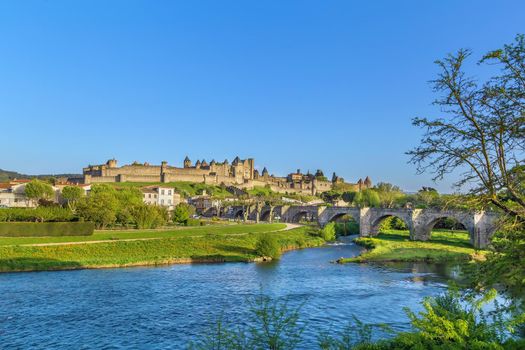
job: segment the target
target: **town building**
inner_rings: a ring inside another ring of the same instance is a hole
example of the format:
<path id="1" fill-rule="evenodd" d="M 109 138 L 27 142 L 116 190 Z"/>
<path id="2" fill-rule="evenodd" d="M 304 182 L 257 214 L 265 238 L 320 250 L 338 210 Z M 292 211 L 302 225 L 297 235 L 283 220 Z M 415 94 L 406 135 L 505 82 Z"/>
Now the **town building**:
<path id="1" fill-rule="evenodd" d="M 172 210 L 175 206 L 181 202 L 181 197 L 179 193 L 175 193 L 174 189 L 169 187 L 153 186 L 147 186 L 140 189 L 143 195 L 143 200 L 145 204 L 152 205 L 156 205 L 165 207 L 169 210 Z"/>

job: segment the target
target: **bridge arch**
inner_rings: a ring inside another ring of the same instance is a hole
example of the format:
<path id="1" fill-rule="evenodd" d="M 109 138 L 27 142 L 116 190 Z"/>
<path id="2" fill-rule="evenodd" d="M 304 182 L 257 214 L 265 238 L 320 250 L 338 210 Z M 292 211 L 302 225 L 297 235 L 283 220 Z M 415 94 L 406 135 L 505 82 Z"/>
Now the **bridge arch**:
<path id="1" fill-rule="evenodd" d="M 380 230 L 380 226 L 383 221 L 388 218 L 393 217 L 400 219 L 405 225 L 409 231 L 410 237 L 411 239 L 413 236 L 412 221 L 408 218 L 404 217 L 404 215 L 399 215 L 395 213 L 386 213 L 384 214 L 380 214 L 374 217 L 371 222 L 370 229 L 370 236 L 374 236 L 378 235 Z"/>
<path id="2" fill-rule="evenodd" d="M 236 209 L 235 209 L 232 214 L 232 218 L 236 220 L 241 219 L 243 219 L 244 213 L 244 209 L 240 208 Z"/>
<path id="3" fill-rule="evenodd" d="M 269 209 L 265 209 L 267 210 L 263 210 L 260 215 L 260 221 L 270 221 L 270 216 L 271 210 Z M 275 218 L 275 214 L 274 212 L 272 216 L 272 220 L 274 216 Z"/>
<path id="4" fill-rule="evenodd" d="M 473 246 L 475 243 L 475 233 L 476 233 L 474 221 L 472 215 L 465 214 L 460 212 L 440 212 L 436 213 L 431 213 L 427 214 L 425 220 L 420 220 L 419 225 L 417 225 L 414 239 L 426 241 L 431 239 L 433 227 L 439 222 L 444 219 L 452 219 L 461 224 L 468 233 L 470 242 Z"/>
<path id="5" fill-rule="evenodd" d="M 293 223 L 298 223 L 303 219 L 306 221 L 311 221 L 315 219 L 312 216 L 310 211 L 306 210 L 301 210 L 303 211 L 299 211 L 292 216 L 291 221 Z"/>

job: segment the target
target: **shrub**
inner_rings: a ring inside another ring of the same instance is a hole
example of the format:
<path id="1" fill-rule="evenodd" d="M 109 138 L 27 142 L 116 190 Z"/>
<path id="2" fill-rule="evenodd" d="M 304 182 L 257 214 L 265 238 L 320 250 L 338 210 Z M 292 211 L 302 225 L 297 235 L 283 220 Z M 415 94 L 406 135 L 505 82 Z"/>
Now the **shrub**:
<path id="1" fill-rule="evenodd" d="M 135 206 L 131 209 L 131 215 L 134 221 L 139 229 L 149 229 L 156 228 L 165 224 L 167 220 L 165 210 L 161 207 L 143 204 Z"/>
<path id="2" fill-rule="evenodd" d="M 336 238 L 336 227 L 335 229 L 336 224 L 333 222 L 331 222 L 327 224 L 321 229 L 320 236 L 326 241 L 334 241 Z"/>
<path id="3" fill-rule="evenodd" d="M 35 222 L 37 221 L 42 222 L 58 222 L 73 221 L 75 218 L 72 211 L 67 208 L 58 207 L 56 206 L 49 207 L 41 206 L 43 207 L 31 208 L 10 208 L 0 209 L 0 222 Z"/>
<path id="4" fill-rule="evenodd" d="M 178 223 L 183 224 L 181 223 L 187 224 L 187 222 L 195 212 L 195 208 L 192 206 L 186 203 L 179 203 L 174 209 L 172 213 L 172 220 L 176 223 Z"/>
<path id="5" fill-rule="evenodd" d="M 184 224 L 187 226 L 203 226 L 204 224 L 201 220 L 190 218 L 186 220 Z"/>
<path id="6" fill-rule="evenodd" d="M 256 254 L 261 257 L 269 257 L 273 259 L 277 259 L 280 258 L 281 252 L 280 245 L 276 237 L 271 235 L 267 233 L 260 236 L 257 241 L 255 247 Z"/>
<path id="7" fill-rule="evenodd" d="M 90 222 L 50 222 L 44 223 L 22 222 L 5 222 L 0 224 L 0 236 L 9 237 L 28 237 L 51 236 L 85 236 L 93 234 L 94 224 Z"/>

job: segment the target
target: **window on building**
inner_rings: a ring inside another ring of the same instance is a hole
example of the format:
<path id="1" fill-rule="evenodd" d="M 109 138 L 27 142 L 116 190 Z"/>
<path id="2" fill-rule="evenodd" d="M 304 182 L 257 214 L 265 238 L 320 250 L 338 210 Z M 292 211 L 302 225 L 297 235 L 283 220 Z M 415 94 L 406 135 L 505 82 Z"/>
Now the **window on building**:
<path id="1" fill-rule="evenodd" d="M 154 194 L 154 198 L 157 198 L 157 196 L 158 195 Z"/>
<path id="2" fill-rule="evenodd" d="M 163 190 L 161 190 L 161 195 L 164 195 L 165 193 L 165 191 Z"/>
<path id="3" fill-rule="evenodd" d="M 171 199 L 168 199 L 168 204 L 170 204 L 171 206 L 172 202 Z"/>
<path id="4" fill-rule="evenodd" d="M 161 202 L 162 206 L 164 203 L 164 199 L 162 199 Z"/>
<path id="5" fill-rule="evenodd" d="M 172 194 L 171 190 L 168 190 L 168 195 L 172 195 Z"/>
<path id="6" fill-rule="evenodd" d="M 151 193 L 150 193 L 148 198 L 151 198 Z"/>

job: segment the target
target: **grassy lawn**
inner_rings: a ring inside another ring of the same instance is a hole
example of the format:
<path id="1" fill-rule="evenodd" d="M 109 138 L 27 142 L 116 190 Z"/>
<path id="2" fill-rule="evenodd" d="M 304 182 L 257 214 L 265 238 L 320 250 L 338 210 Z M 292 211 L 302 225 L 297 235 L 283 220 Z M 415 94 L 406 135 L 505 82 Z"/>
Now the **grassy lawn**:
<path id="1" fill-rule="evenodd" d="M 99 232 L 95 235 L 121 235 L 126 238 L 147 237 L 153 235 L 160 239 L 129 241 L 115 240 L 101 243 L 36 246 L 4 245 L 0 247 L 0 271 L 4 272 L 113 267 L 148 265 L 157 265 L 175 263 L 210 262 L 225 262 L 230 261 L 249 262 L 257 258 L 254 249 L 257 239 L 262 233 L 281 228 L 283 224 L 262 224 L 260 225 L 211 226 L 190 228 L 172 231 L 144 231 L 112 233 Z M 292 230 L 272 232 L 278 239 L 283 251 L 298 248 L 323 245 L 324 241 L 319 237 L 308 227 L 300 227 Z"/>
<path id="2" fill-rule="evenodd" d="M 372 238 L 365 237 L 356 239 L 356 243 L 368 248 L 368 250 L 359 256 L 353 258 L 341 259 L 338 261 L 342 263 L 351 262 L 376 262 L 399 261 L 428 261 L 433 262 L 478 260 L 484 258 L 485 251 L 475 250 L 470 244 L 468 233 L 464 231 L 457 231 L 437 230 L 432 232 L 431 240 L 427 241 L 410 241 L 408 231 L 387 230 Z"/>
<path id="3" fill-rule="evenodd" d="M 97 241 L 104 240 L 112 241 L 116 240 L 133 239 L 170 238 L 170 237 L 191 236 L 206 234 L 235 234 L 252 233 L 274 231 L 284 229 L 287 225 L 280 223 L 272 224 L 259 224 L 223 225 L 198 226 L 194 227 L 176 227 L 168 229 L 156 230 L 129 230 L 117 231 L 113 230 L 97 231 L 91 236 L 74 236 L 52 237 L 0 237 L 0 246 L 9 245 L 36 244 L 72 242 Z"/>

